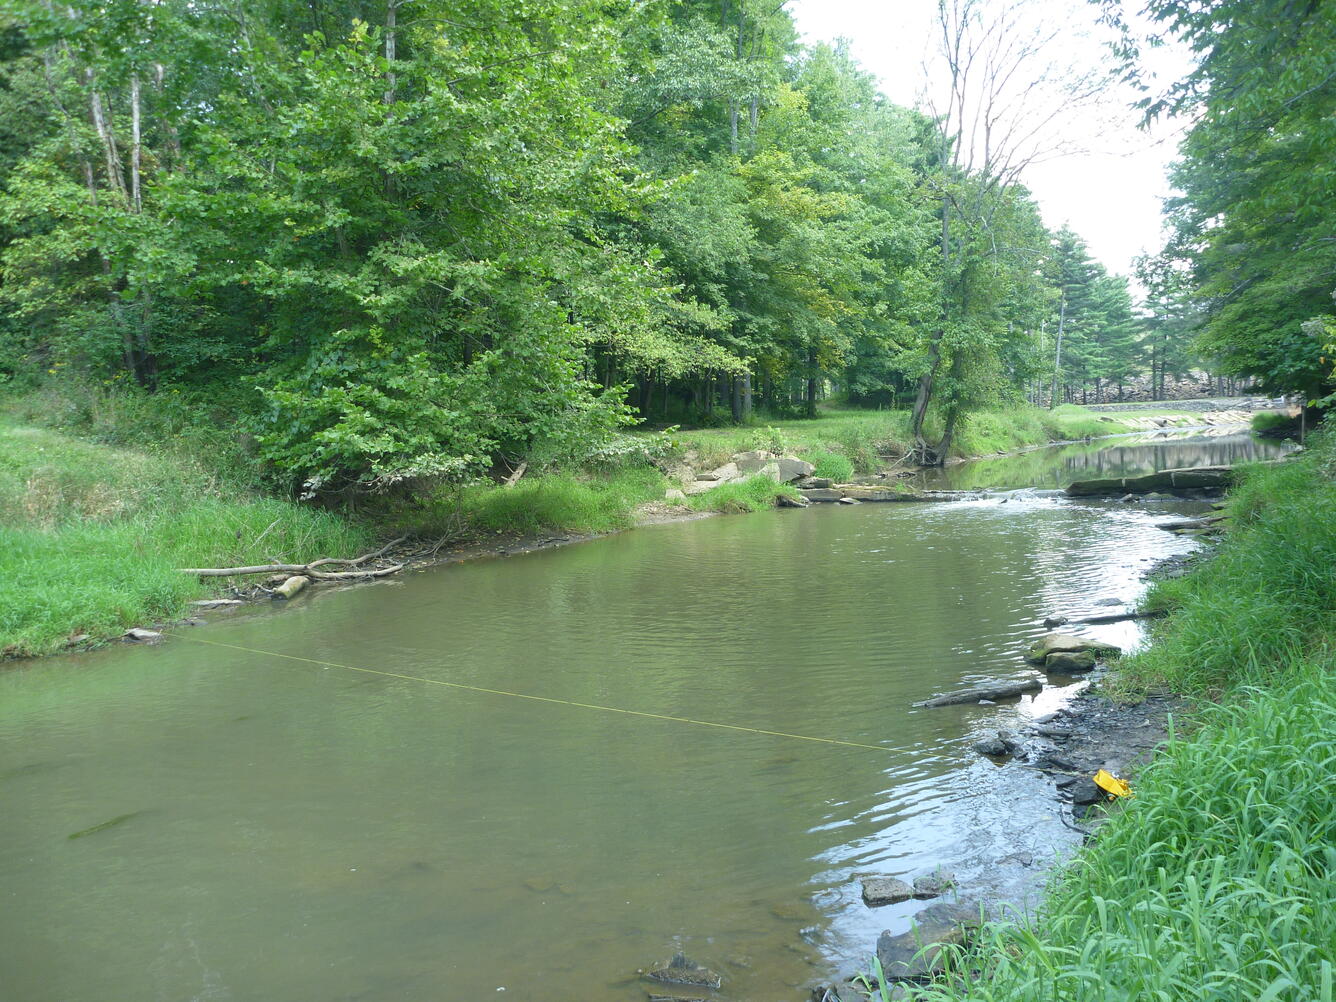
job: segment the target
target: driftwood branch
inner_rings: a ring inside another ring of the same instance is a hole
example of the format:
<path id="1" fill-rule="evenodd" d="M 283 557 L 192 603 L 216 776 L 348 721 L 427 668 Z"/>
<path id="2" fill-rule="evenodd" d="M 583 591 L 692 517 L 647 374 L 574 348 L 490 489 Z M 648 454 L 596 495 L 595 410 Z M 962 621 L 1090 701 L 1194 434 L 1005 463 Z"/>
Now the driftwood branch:
<path id="1" fill-rule="evenodd" d="M 351 580 L 365 578 L 383 577 L 395 573 L 404 568 L 405 564 L 401 563 L 389 567 L 371 570 L 339 572 L 310 572 L 310 576 L 317 580 Z"/>
<path id="2" fill-rule="evenodd" d="M 319 579 L 349 578 L 384 575 L 402 569 L 403 564 L 377 571 L 362 571 L 335 573 L 317 573 L 314 568 L 335 565 L 354 567 L 380 556 L 403 541 L 407 537 L 399 537 L 377 550 L 354 559 L 323 558 L 304 564 L 273 563 L 240 567 L 216 568 L 190 568 L 180 569 L 181 573 L 205 577 L 238 576 L 284 573 L 291 574 L 306 574 Z"/>
<path id="3" fill-rule="evenodd" d="M 522 461 L 510 475 L 505 480 L 503 486 L 506 488 L 513 488 L 527 470 L 527 461 Z"/>

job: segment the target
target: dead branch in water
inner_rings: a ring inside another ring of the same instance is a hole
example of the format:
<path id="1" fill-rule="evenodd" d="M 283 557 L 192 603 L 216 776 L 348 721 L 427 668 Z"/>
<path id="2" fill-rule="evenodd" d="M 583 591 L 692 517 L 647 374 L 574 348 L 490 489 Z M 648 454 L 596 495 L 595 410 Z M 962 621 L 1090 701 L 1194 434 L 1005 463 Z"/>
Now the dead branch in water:
<path id="1" fill-rule="evenodd" d="M 383 576 L 401 569 L 405 565 L 399 564 L 391 568 L 369 571 L 334 572 L 318 573 L 315 568 L 334 565 L 354 567 L 381 556 L 393 547 L 403 542 L 408 537 L 399 537 L 377 550 L 352 559 L 336 558 L 321 558 L 305 564 L 291 564 L 275 563 L 240 567 L 218 568 L 182 568 L 179 572 L 204 577 L 237 576 L 277 573 L 306 574 L 318 579 L 347 579 L 359 577 Z"/>

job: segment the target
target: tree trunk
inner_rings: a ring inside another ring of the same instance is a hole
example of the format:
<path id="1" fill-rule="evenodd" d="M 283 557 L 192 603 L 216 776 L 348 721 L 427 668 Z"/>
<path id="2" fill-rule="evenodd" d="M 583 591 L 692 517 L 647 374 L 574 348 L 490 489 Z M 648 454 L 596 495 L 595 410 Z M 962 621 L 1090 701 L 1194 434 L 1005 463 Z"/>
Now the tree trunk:
<path id="1" fill-rule="evenodd" d="M 753 398 L 752 375 L 749 369 L 742 377 L 743 389 L 742 406 L 743 420 L 747 421 L 751 419 L 753 408 Z"/>
<path id="2" fill-rule="evenodd" d="M 1065 329 L 1065 313 L 1066 299 L 1064 290 L 1060 302 L 1060 321 L 1056 339 L 1055 358 L 1052 399 L 1050 409 L 1057 407 L 1059 383 L 1061 376 L 1061 355 L 1062 345 Z"/>
<path id="3" fill-rule="evenodd" d="M 737 376 L 732 376 L 729 381 L 730 387 L 730 403 L 733 423 L 741 423 L 742 419 L 742 404 L 741 381 Z"/>
<path id="4" fill-rule="evenodd" d="M 132 210 L 136 213 L 142 212 L 141 179 L 142 145 L 141 126 L 141 93 L 138 73 L 132 73 L 130 90 L 131 102 L 132 138 L 130 167 L 130 199 Z"/>

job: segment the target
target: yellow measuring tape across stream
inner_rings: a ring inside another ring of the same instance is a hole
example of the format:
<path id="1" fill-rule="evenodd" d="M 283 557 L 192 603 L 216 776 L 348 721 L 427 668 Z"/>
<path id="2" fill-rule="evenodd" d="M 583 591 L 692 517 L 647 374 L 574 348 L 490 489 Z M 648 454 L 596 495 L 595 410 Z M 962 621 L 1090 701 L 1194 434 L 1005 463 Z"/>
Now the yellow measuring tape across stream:
<path id="1" fill-rule="evenodd" d="M 390 678 L 415 681 L 464 691 L 621 714 L 645 718 L 825 744 L 884 752 L 896 750 L 885 746 L 696 719 L 490 688 L 350 665 L 269 651 L 178 634 L 168 634 L 176 639 L 249 653 Z"/>

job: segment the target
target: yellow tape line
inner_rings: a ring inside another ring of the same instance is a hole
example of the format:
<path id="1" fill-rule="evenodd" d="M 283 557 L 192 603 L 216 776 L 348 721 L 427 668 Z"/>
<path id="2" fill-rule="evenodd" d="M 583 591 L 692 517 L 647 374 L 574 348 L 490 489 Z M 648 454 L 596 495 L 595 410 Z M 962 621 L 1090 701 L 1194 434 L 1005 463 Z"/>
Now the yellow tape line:
<path id="1" fill-rule="evenodd" d="M 889 747 L 829 738 L 806 735 L 682 717 L 483 687 L 407 674 L 390 672 L 269 651 L 177 634 L 167 634 L 181 640 L 260 655 L 398 679 L 416 681 L 465 691 L 622 714 L 646 718 L 804 741 L 884 752 L 893 751 Z"/>

